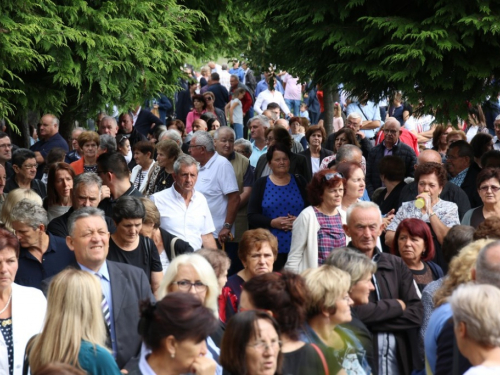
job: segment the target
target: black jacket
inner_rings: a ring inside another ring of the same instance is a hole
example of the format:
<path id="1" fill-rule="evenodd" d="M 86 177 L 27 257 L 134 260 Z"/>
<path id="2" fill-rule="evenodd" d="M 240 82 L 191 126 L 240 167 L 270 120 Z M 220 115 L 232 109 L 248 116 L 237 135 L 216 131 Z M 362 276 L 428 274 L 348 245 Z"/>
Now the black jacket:
<path id="1" fill-rule="evenodd" d="M 72 206 L 66 213 L 50 221 L 47 228 L 47 231 L 52 234 L 59 237 L 65 238 L 69 235 L 68 228 L 68 219 L 70 215 L 74 212 L 74 208 Z M 108 231 L 112 234 L 116 231 L 116 228 L 113 221 L 110 217 L 106 216 L 104 217 L 108 227 Z"/>
<path id="2" fill-rule="evenodd" d="M 474 161 L 470 166 L 467 172 L 463 182 L 460 187 L 466 194 L 469 199 L 470 205 L 471 208 L 475 208 L 483 204 L 478 192 L 476 181 L 478 175 L 481 169 Z"/>
<path id="3" fill-rule="evenodd" d="M 147 141 L 147 137 L 142 134 L 134 127 L 131 133 L 127 134 L 120 130 L 119 133 L 119 134 L 123 134 L 128 135 L 129 142 L 132 149 L 137 142 L 142 141 Z"/>
<path id="4" fill-rule="evenodd" d="M 310 182 L 311 180 L 313 175 L 312 171 L 311 152 L 309 148 L 299 153 L 299 155 L 303 155 L 305 157 L 309 175 L 310 175 L 310 179 L 307 181 Z M 325 157 L 333 155 L 333 152 L 322 147 L 320 150 L 320 158 L 319 163 L 321 164 L 322 161 Z"/>
<path id="5" fill-rule="evenodd" d="M 219 83 L 218 82 L 209 86 L 207 90 L 213 93 L 215 97 L 214 106 L 222 110 L 224 110 L 224 109 L 226 105 L 229 101 L 229 94 L 227 89 Z"/>
<path id="6" fill-rule="evenodd" d="M 306 158 L 302 155 L 298 154 L 292 152 L 290 158 L 290 164 L 289 173 L 293 175 L 298 174 L 305 178 L 307 182 L 311 180 L 312 176 L 310 171 L 307 166 Z M 268 164 L 267 159 L 267 155 L 263 153 L 260 157 L 257 163 L 254 174 L 255 180 L 264 176 L 262 176 L 265 166 Z"/>
<path id="7" fill-rule="evenodd" d="M 366 188 L 369 196 L 371 197 L 374 191 L 378 188 L 382 186 L 379 170 L 379 163 L 384 156 L 385 146 L 381 143 L 373 148 L 370 152 L 368 158 L 366 158 L 367 163 L 366 174 Z M 417 161 L 415 152 L 412 148 L 399 140 L 392 150 L 392 155 L 400 157 L 405 162 L 405 177 L 413 177 L 414 173 L 414 167 Z"/>
<path id="8" fill-rule="evenodd" d="M 159 228 L 160 230 L 161 236 L 166 254 L 170 263 L 172 261 L 171 252 L 171 241 L 175 236 L 170 233 L 163 228 Z M 185 241 L 180 238 L 177 238 L 174 247 L 175 256 L 182 255 L 180 254 L 190 253 L 194 252 L 193 248 Z"/>

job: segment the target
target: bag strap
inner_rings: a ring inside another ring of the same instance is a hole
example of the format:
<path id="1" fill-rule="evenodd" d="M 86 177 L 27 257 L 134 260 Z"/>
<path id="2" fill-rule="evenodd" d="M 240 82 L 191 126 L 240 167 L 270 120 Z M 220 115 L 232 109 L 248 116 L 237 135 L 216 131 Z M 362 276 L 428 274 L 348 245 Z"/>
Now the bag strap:
<path id="1" fill-rule="evenodd" d="M 150 239 L 146 237 L 142 237 L 144 241 L 145 255 L 145 264 L 151 263 L 152 261 L 150 254 L 151 254 L 151 250 Z"/>
<path id="2" fill-rule="evenodd" d="M 313 343 L 309 344 L 315 349 L 319 356 L 321 360 L 325 371 L 325 375 L 329 375 L 329 369 L 324 355 L 320 348 L 315 344 Z"/>
<path id="3" fill-rule="evenodd" d="M 358 105 L 358 107 L 362 113 L 366 120 L 366 121 L 370 121 L 366 115 L 365 114 L 361 107 L 360 103 L 358 101 L 357 107 Z"/>
<path id="4" fill-rule="evenodd" d="M 170 261 L 171 261 L 176 257 L 175 250 L 175 245 L 177 241 L 180 238 L 176 237 L 173 237 L 170 243 L 171 254 L 171 258 Z"/>
<path id="5" fill-rule="evenodd" d="M 29 357 L 32 347 L 34 340 L 38 335 L 38 333 L 30 338 L 27 344 L 25 349 L 25 353 L 23 361 L 23 366 L 22 375 L 28 375 L 30 369 L 29 362 Z"/>

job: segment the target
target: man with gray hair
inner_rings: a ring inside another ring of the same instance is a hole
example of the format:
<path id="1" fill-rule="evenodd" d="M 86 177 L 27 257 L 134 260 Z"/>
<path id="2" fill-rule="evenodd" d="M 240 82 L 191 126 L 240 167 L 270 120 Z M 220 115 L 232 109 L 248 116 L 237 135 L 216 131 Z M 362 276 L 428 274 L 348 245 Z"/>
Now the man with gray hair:
<path id="1" fill-rule="evenodd" d="M 107 229 L 103 211 L 93 207 L 84 207 L 72 213 L 68 221 L 69 234 L 66 238 L 66 244 L 73 252 L 76 259 L 73 266 L 96 276 L 100 282 L 103 298 L 103 313 L 107 329 L 108 343 L 113 352 L 118 368 L 123 369 L 135 357 L 139 354 L 141 346 L 141 339 L 136 329 L 130 329 L 130 327 L 137 327 L 140 319 L 138 306 L 140 302 L 148 299 L 155 301 L 149 282 L 143 270 L 131 265 L 107 260 L 110 234 Z M 47 285 L 50 281 L 46 280 L 43 285 Z"/>
<path id="2" fill-rule="evenodd" d="M 250 119 L 248 123 L 248 127 L 250 131 L 250 135 L 252 144 L 252 154 L 249 159 L 252 166 L 256 168 L 259 157 L 267 152 L 267 147 L 265 134 L 265 130 L 270 127 L 269 119 L 263 115 L 257 115 Z"/>
<path id="3" fill-rule="evenodd" d="M 99 123 L 98 133 L 101 135 L 106 134 L 113 136 L 111 137 L 116 137 L 116 136 L 118 132 L 118 126 L 117 122 L 115 118 L 111 116 L 104 116 Z"/>
<path id="4" fill-rule="evenodd" d="M 84 207 L 97 207 L 101 199 L 102 180 L 97 174 L 89 172 L 76 176 L 73 183 L 72 196 L 72 207 L 64 214 L 54 219 L 48 224 L 47 231 L 56 236 L 64 238 L 69 235 L 68 222 L 70 215 L 77 210 Z M 112 219 L 106 215 L 105 220 L 108 226 L 108 230 L 110 233 L 114 233 L 116 229 Z"/>
<path id="5" fill-rule="evenodd" d="M 194 134 L 189 147 L 190 153 L 196 161 L 200 163 L 199 177 L 196 183 L 196 189 L 204 195 L 207 200 L 215 227 L 214 238 L 218 239 L 220 244 L 234 236 L 234 230 L 233 225 L 235 221 L 240 201 L 239 190 L 234 170 L 230 162 L 224 157 L 215 152 L 215 146 L 212 138 L 207 132 L 199 131 Z"/>
<path id="6" fill-rule="evenodd" d="M 240 138 L 234 142 L 234 151 L 244 156 L 249 159 L 251 159 L 250 158 L 252 154 L 252 146 L 251 142 L 246 139 Z"/>
<path id="7" fill-rule="evenodd" d="M 170 188 L 163 190 L 150 196 L 150 198 L 155 204 L 161 214 L 160 225 L 165 230 L 189 243 L 194 250 L 203 247 L 216 248 L 216 243 L 212 233 L 215 228 L 207 201 L 203 194 L 194 189 L 198 178 L 198 171 L 199 167 L 198 163 L 193 157 L 184 154 L 178 157 L 174 164 L 174 174 L 173 172 L 174 184 Z"/>
<path id="8" fill-rule="evenodd" d="M 372 147 L 371 143 L 366 136 L 364 132 L 360 130 L 362 123 L 362 116 L 357 112 L 351 112 L 347 117 L 346 123 L 345 127 L 351 129 L 355 134 L 357 140 L 359 144 L 364 157 L 367 158 Z M 334 152 L 334 144 L 336 136 L 336 133 L 333 133 L 328 136 L 325 147 L 330 150 Z"/>
<path id="9" fill-rule="evenodd" d="M 12 226 L 19 241 L 20 247 L 20 253 L 18 262 L 19 266 L 14 280 L 17 284 L 41 289 L 43 279 L 53 276 L 75 261 L 74 254 L 67 248 L 64 238 L 54 236 L 46 231 L 48 219 L 46 211 L 40 206 L 34 202 L 27 199 L 23 199 L 14 206 L 11 212 L 11 216 Z"/>
<path id="10" fill-rule="evenodd" d="M 69 164 L 70 164 L 78 160 L 82 157 L 83 153 L 83 152 L 80 148 L 78 142 L 78 138 L 83 131 L 85 131 L 85 129 L 81 127 L 75 127 L 72 132 L 71 135 L 71 139 L 72 151 L 68 152 L 65 158 L 65 162 Z"/>
<path id="11" fill-rule="evenodd" d="M 382 220 L 379 208 L 374 202 L 358 202 L 348 207 L 346 222 L 343 226 L 346 236 L 350 237 L 351 241 L 348 246 L 359 251 L 377 263 L 377 270 L 372 279 L 375 289 L 370 292 L 368 304 L 354 307 L 355 312 L 359 318 L 373 334 L 374 360 L 379 375 L 410 374 L 413 369 L 421 369 L 423 365 L 419 356 L 417 333 L 420 327 L 423 315 L 423 308 L 415 287 L 412 274 L 401 258 L 391 254 L 381 252 L 376 246 L 378 238 L 382 232 Z"/>
<path id="12" fill-rule="evenodd" d="M 98 156 L 103 153 L 107 153 L 105 152 L 111 153 L 116 151 L 117 149 L 116 138 L 108 134 L 101 134 L 100 137 L 99 153 Z"/>

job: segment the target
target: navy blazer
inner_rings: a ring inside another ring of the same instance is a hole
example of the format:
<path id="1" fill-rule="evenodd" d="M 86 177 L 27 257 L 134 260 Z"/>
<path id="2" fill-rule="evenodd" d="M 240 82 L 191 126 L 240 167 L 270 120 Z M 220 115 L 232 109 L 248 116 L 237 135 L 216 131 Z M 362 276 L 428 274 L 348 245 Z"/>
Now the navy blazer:
<path id="1" fill-rule="evenodd" d="M 141 346 L 141 338 L 138 332 L 138 324 L 140 319 L 139 308 L 140 301 L 147 300 L 155 301 L 148 278 L 142 269 L 131 265 L 107 260 L 107 264 L 110 278 L 113 308 L 113 315 L 117 347 L 116 360 L 118 367 L 122 370 L 135 357 L 139 355 Z M 51 279 L 43 280 L 42 286 L 42 290 L 46 295 Z M 72 267 L 80 269 L 78 263 L 74 263 Z"/>
<path id="2" fill-rule="evenodd" d="M 153 128 L 152 125 L 155 127 L 159 125 L 163 125 L 162 121 L 159 118 L 149 111 L 141 108 L 137 119 L 133 127 L 141 134 L 145 137 L 147 137 L 149 130 Z"/>

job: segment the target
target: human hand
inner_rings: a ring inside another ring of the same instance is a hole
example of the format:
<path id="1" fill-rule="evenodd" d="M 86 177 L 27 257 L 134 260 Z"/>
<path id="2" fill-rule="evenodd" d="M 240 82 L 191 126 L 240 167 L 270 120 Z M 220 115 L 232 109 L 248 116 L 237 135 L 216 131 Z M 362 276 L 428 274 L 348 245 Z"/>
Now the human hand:
<path id="1" fill-rule="evenodd" d="M 271 227 L 285 231 L 291 230 L 293 225 L 293 221 L 291 221 L 289 217 L 280 217 L 273 219 L 271 222 Z"/>
<path id="2" fill-rule="evenodd" d="M 218 241 L 222 243 L 228 241 L 226 240 L 230 240 L 231 235 L 231 231 L 230 230 L 226 228 L 222 228 L 218 235 Z"/>
<path id="3" fill-rule="evenodd" d="M 404 312 L 406 310 L 406 306 L 405 302 L 399 299 L 397 299 L 397 302 L 399 302 Z"/>
<path id="4" fill-rule="evenodd" d="M 101 190 L 101 200 L 108 198 L 111 196 L 110 190 L 108 186 L 104 185 L 102 185 Z"/>
<path id="5" fill-rule="evenodd" d="M 365 133 L 361 131 L 358 131 L 356 134 L 360 136 L 361 139 L 364 139 L 365 137 Z"/>
<path id="6" fill-rule="evenodd" d="M 393 209 L 387 213 L 383 218 L 383 222 L 382 229 L 385 231 L 387 227 L 392 221 L 395 215 L 395 209 Z"/>
<path id="7" fill-rule="evenodd" d="M 213 359 L 202 356 L 196 358 L 191 367 L 191 372 L 198 375 L 214 375 L 216 371 L 217 365 L 217 364 Z"/>
<path id="8" fill-rule="evenodd" d="M 423 208 L 422 208 L 429 216 L 432 212 L 432 208 L 431 197 L 429 193 L 425 192 L 421 193 L 422 194 L 417 195 L 416 199 L 420 199 L 419 198 L 423 199 L 423 200 L 425 204 Z"/>

